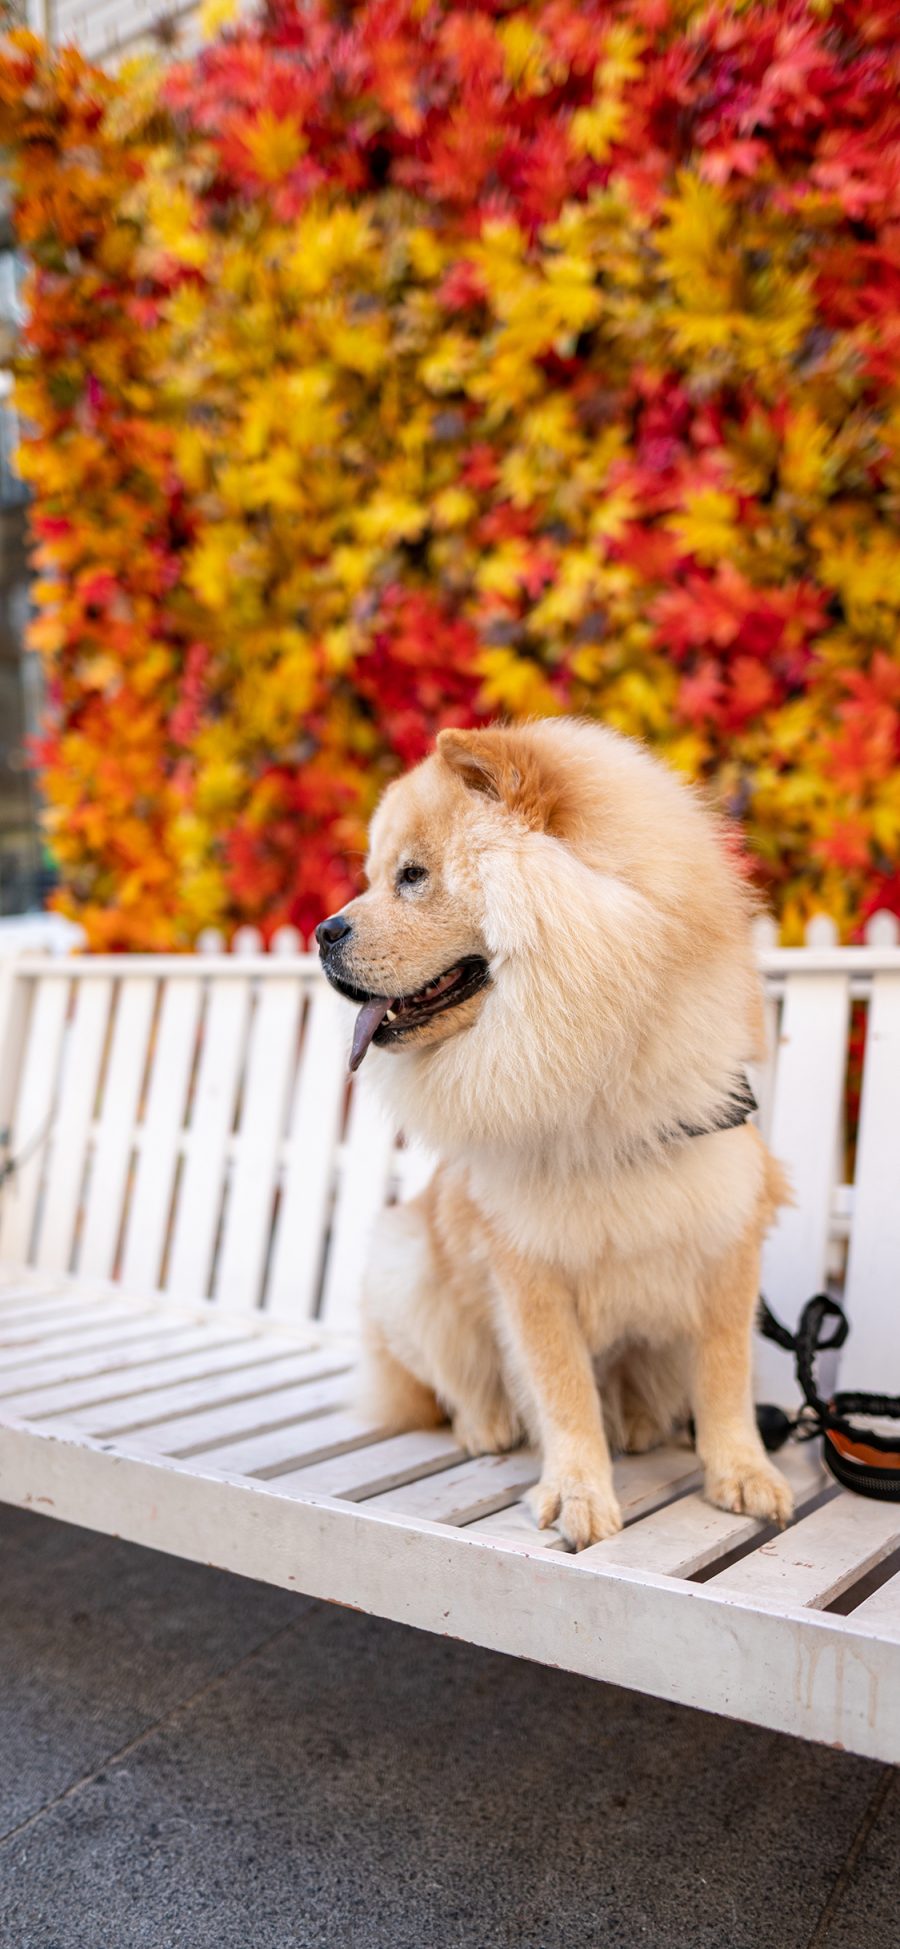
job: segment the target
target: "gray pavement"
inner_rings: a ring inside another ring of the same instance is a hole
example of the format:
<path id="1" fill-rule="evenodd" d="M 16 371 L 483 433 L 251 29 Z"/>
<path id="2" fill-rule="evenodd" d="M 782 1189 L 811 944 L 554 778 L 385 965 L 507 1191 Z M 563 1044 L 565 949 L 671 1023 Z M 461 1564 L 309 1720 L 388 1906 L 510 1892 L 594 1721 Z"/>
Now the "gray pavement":
<path id="1" fill-rule="evenodd" d="M 561 1949 L 891 1949 L 900 1941 L 900 1790 L 894 1770 L 353 1614 L 0 1507 L 0 1944 L 3 1949 Z"/>

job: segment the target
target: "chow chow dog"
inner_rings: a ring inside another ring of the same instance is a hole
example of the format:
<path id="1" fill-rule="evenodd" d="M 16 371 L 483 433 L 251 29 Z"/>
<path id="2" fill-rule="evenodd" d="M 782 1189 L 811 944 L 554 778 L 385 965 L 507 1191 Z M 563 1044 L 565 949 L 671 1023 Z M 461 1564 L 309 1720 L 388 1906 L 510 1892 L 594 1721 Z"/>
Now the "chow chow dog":
<path id="1" fill-rule="evenodd" d="M 790 1490 L 765 1453 L 754 1422 L 750 1349 L 762 1237 L 787 1193 L 783 1173 L 746 1117 L 752 1103 L 743 1066 L 761 1052 L 763 1009 L 749 938 L 753 900 L 700 796 L 635 743 L 594 724 L 562 719 L 440 733 L 434 753 L 386 791 L 372 821 L 367 889 L 317 929 L 323 968 L 335 988 L 357 1006 L 350 1068 L 365 1058 L 391 1115 L 440 1160 L 423 1194 L 383 1214 L 373 1243 L 364 1299 L 364 1404 L 380 1426 L 394 1431 L 449 1420 L 469 1453 L 505 1450 L 527 1436 L 539 1446 L 543 1472 L 530 1500 L 537 1519 L 580 1549 L 620 1529 L 609 1447 L 643 1451 L 692 1419 L 710 1500 L 782 1524 L 791 1514 Z"/>

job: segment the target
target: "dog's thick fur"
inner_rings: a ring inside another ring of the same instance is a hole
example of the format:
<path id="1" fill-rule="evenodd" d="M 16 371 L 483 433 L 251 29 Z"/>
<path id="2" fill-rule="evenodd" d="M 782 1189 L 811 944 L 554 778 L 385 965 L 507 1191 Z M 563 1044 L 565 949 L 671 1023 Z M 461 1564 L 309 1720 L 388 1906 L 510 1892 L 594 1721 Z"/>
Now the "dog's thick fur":
<path id="1" fill-rule="evenodd" d="M 761 1000 L 749 940 L 752 901 L 701 799 L 640 747 L 592 724 L 553 719 L 523 727 L 441 733 L 435 754 L 387 791 L 373 819 L 367 890 L 343 910 L 353 934 L 323 956 L 328 972 L 369 995 L 407 996 L 466 956 L 484 956 L 491 979 L 481 992 L 369 1054 L 368 1067 L 398 1123 L 442 1160 L 426 1191 L 381 1219 L 365 1292 L 365 1403 L 379 1425 L 397 1429 L 449 1419 L 471 1453 L 506 1448 L 526 1434 L 541 1445 L 544 1472 L 532 1498 L 537 1519 L 580 1548 L 620 1528 L 608 1445 L 642 1450 L 693 1418 L 709 1496 L 719 1506 L 785 1522 L 791 1495 L 757 1437 L 751 1398 L 750 1345 L 762 1236 L 787 1194 L 782 1172 L 751 1125 L 686 1137 L 678 1128 L 712 1123 L 762 1040 Z"/>

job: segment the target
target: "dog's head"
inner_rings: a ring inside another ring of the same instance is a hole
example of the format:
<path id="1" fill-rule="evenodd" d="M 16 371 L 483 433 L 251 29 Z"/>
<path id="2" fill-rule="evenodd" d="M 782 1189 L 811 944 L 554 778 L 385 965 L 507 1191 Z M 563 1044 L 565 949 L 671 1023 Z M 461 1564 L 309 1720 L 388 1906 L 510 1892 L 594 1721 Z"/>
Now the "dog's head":
<path id="1" fill-rule="evenodd" d="M 317 937 L 323 969 L 335 988 L 358 1006 L 350 1066 L 356 1069 L 370 1047 L 423 1050 L 473 1025 L 492 978 L 479 865 L 486 837 L 476 795 L 499 797 L 501 771 L 510 764 L 505 733 L 441 733 L 435 755 L 387 790 L 373 819 L 367 865 L 368 890 L 318 926 Z"/>
<path id="2" fill-rule="evenodd" d="M 705 815 L 688 791 L 640 748 L 597 726 L 554 719 L 518 727 L 442 732 L 433 755 L 386 791 L 372 822 L 366 890 L 316 930 L 323 968 L 334 987 L 358 1007 L 350 1066 L 357 1068 L 370 1046 L 403 1055 L 402 1114 L 409 1127 L 415 1091 L 436 1088 L 446 1115 L 458 1097 L 461 1119 L 511 1128 L 517 1115 L 546 1123 L 547 1105 L 575 1105 L 601 1087 L 616 1094 L 639 1046 L 679 996 L 679 975 L 723 947 L 744 952 L 746 907 Z"/>

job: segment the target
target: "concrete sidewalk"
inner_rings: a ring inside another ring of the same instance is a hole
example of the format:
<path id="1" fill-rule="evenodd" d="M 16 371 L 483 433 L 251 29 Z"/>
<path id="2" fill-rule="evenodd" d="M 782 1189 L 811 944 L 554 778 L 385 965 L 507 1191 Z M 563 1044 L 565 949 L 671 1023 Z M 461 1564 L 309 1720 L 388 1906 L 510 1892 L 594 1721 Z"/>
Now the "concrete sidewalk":
<path id="1" fill-rule="evenodd" d="M 553 1949 L 896 1949 L 900 1933 L 900 1790 L 893 1770 L 342 1611 L 0 1507 L 0 1941 L 3 1949 Z"/>

